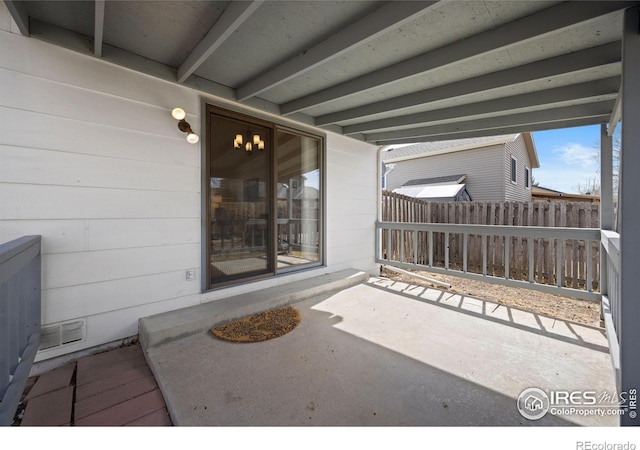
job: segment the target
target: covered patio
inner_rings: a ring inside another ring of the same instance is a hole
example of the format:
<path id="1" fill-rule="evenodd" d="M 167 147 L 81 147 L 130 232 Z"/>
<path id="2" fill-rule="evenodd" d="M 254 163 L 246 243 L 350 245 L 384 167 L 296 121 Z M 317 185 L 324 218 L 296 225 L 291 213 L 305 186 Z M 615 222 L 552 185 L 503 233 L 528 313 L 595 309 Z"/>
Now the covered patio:
<path id="1" fill-rule="evenodd" d="M 603 329 L 543 316 L 479 299 L 377 277 L 373 277 L 360 284 L 293 304 L 302 315 L 301 323 L 291 332 L 277 339 L 251 344 L 239 344 L 218 340 L 206 331 L 146 349 L 147 358 L 165 398 L 174 425 L 201 426 L 567 426 L 615 426 L 619 421 L 617 406 L 609 405 L 601 409 L 603 415 L 548 414 L 538 421 L 527 420 L 517 411 L 516 400 L 523 390 L 533 387 L 555 390 L 607 392 L 612 395 L 616 390 L 605 333 Z M 175 313 L 173 320 L 181 320 L 181 314 Z M 163 320 L 171 320 L 170 312 Z"/>
<path id="2" fill-rule="evenodd" d="M 414 236 L 431 240 L 434 233 L 521 238 L 576 239 L 574 229 L 526 227 L 426 226 L 382 222 L 380 214 L 381 152 L 390 145 L 592 125 L 601 126 L 601 229 L 582 230 L 579 238 L 600 247 L 599 288 L 572 293 L 601 303 L 606 332 L 555 321 L 469 299 L 450 299 L 437 292 L 386 285 L 377 279 L 334 296 L 305 301 L 300 343 L 290 335 L 255 348 L 282 345 L 285 354 L 271 356 L 288 364 L 313 363 L 288 369 L 322 379 L 322 370 L 355 370 L 361 382 L 344 382 L 344 393 L 394 379 L 393 392 L 422 413 L 411 418 L 388 396 L 386 410 L 372 397 L 362 418 L 346 405 L 332 404 L 347 422 L 401 424 L 521 424 L 513 400 L 525 383 L 560 389 L 608 389 L 613 385 L 621 393 L 635 392 L 640 382 L 640 303 L 637 298 L 640 263 L 640 199 L 636 174 L 640 169 L 640 127 L 622 127 L 617 213 L 614 221 L 612 135 L 618 123 L 640 124 L 640 1 L 245 1 L 96 1 L 56 2 L 5 0 L 0 5 L 0 186 L 3 200 L 0 209 L 0 357 L 1 423 L 10 419 L 32 365 L 114 346 L 141 333 L 140 318 L 237 300 L 236 309 L 256 306 L 263 291 L 352 269 L 376 277 L 380 264 L 453 272 L 447 263 L 438 269 Z M 229 346 L 212 344 L 208 336 L 196 335 L 149 348 L 177 422 L 204 420 L 263 421 L 233 408 L 246 400 L 239 390 L 253 392 L 263 418 L 276 406 L 267 389 L 252 390 L 273 374 L 262 366 L 258 384 L 234 377 L 238 370 L 251 375 L 267 361 L 255 356 L 248 368 Z M 321 383 L 312 395 L 305 394 L 279 413 L 278 420 L 338 424 L 323 402 L 338 391 Z M 201 365 L 207 370 L 178 375 L 204 377 L 189 384 L 190 394 L 161 369 L 178 370 L 184 344 L 218 356 L 185 363 Z M 176 397 L 195 398 L 211 373 L 227 378 L 225 391 L 211 391 L 213 405 L 181 404 Z M 467 271 L 466 262 L 456 275 L 510 285 L 517 281 Z M 528 287 L 566 293 L 560 285 L 538 285 L 530 267 Z M 407 247 L 398 255 L 384 254 L 394 235 Z M 233 218 L 222 214 L 223 194 L 234 199 Z M 621 425 L 639 425 L 640 419 L 627 413 L 620 420 Z M 230 406 L 228 418 L 218 416 L 220 402 Z M 479 406 L 475 402 L 494 405 L 487 417 Z M 568 424 L 566 417 L 542 419 L 555 424 Z M 249 127 L 257 124 L 266 133 L 252 136 Z M 219 226 L 233 222 L 231 237 Z M 293 377 L 286 387 L 311 380 Z M 188 407 L 203 414 L 189 420 Z M 228 170 L 224 177 L 214 172 L 221 166 Z"/>

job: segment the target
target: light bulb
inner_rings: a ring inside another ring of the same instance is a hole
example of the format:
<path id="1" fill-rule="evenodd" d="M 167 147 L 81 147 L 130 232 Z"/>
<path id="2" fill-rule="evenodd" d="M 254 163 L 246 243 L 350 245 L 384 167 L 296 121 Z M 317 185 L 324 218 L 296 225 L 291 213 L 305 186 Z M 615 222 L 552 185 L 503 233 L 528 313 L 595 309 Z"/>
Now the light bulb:
<path id="1" fill-rule="evenodd" d="M 254 145 L 258 145 L 261 140 L 259 135 L 258 134 L 254 134 L 253 137 L 253 143 Z"/>
<path id="2" fill-rule="evenodd" d="M 265 145 L 264 141 L 260 140 L 258 143 L 258 149 L 260 150 L 264 150 L 265 146 Z"/>
<path id="3" fill-rule="evenodd" d="M 245 145 L 245 151 L 247 152 L 251 152 L 252 150 L 252 146 L 250 142 L 247 142 Z"/>
<path id="4" fill-rule="evenodd" d="M 187 142 L 191 144 L 195 144 L 199 142 L 199 137 L 197 134 L 193 133 L 189 133 L 186 138 Z"/>
<path id="5" fill-rule="evenodd" d="M 179 108 L 174 108 L 171 113 L 172 117 L 177 120 L 181 120 L 185 119 L 186 115 L 186 113 L 183 109 L 178 107 Z"/>
<path id="6" fill-rule="evenodd" d="M 235 138 L 235 141 L 240 145 L 244 144 L 243 143 L 243 135 L 241 134 L 237 134 Z"/>

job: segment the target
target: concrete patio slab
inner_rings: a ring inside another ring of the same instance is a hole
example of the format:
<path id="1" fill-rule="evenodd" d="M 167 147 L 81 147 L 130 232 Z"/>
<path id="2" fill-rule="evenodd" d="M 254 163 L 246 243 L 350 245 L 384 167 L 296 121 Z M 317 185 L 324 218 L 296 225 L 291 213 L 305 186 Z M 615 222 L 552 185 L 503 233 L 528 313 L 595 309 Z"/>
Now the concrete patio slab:
<path id="1" fill-rule="evenodd" d="M 205 331 L 217 324 L 269 309 L 287 305 L 317 296 L 332 293 L 363 282 L 368 279 L 368 275 L 364 272 L 353 269 L 347 269 L 340 271 L 280 285 L 190 307 L 142 318 L 139 321 L 139 337 L 143 349 Z"/>
<path id="2" fill-rule="evenodd" d="M 218 340 L 205 332 L 147 349 L 147 358 L 163 393 L 174 424 L 210 426 L 403 426 L 618 425 L 617 416 L 556 416 L 549 414 L 535 422 L 521 416 L 516 407 L 516 398 L 525 388 L 536 387 L 546 390 L 587 390 L 612 393 L 615 389 L 604 330 L 546 318 L 484 301 L 437 290 L 398 284 L 390 280 L 372 278 L 367 282 L 330 295 L 319 296 L 296 304 L 302 315 L 301 324 L 290 333 L 277 339 L 253 344 L 236 344 Z"/>

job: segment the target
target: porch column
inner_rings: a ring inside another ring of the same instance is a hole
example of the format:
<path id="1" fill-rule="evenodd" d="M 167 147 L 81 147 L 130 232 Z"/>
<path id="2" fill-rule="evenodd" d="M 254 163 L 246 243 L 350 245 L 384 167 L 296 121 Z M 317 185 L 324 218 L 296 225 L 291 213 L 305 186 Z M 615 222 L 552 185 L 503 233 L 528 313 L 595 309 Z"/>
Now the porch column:
<path id="1" fill-rule="evenodd" d="M 604 230 L 614 230 L 613 188 L 613 153 L 612 136 L 608 136 L 607 125 L 602 123 L 600 142 L 601 146 L 600 169 L 601 180 L 600 185 L 601 202 L 600 207 L 600 228 Z"/>
<path id="2" fill-rule="evenodd" d="M 607 127 L 606 123 L 601 125 L 600 146 L 600 195 L 601 199 L 600 204 L 600 230 L 613 230 L 614 223 L 613 208 L 613 166 L 612 137 L 608 135 Z M 601 247 L 600 252 L 600 274 L 599 285 L 600 293 L 604 296 L 609 294 L 608 277 L 608 272 L 606 263 L 607 256 Z M 604 319 L 604 311 L 601 309 L 601 320 Z"/>
<path id="3" fill-rule="evenodd" d="M 626 10 L 624 14 L 622 49 L 622 89 L 623 93 L 622 106 L 622 145 L 620 157 L 620 194 L 618 212 L 618 220 L 620 236 L 620 255 L 621 259 L 620 276 L 620 328 L 617 332 L 620 342 L 621 391 L 629 393 L 633 389 L 640 390 L 640 283 L 638 279 L 640 271 L 640 196 L 638 196 L 640 165 L 640 99 L 640 8 L 634 7 Z M 640 417 L 632 418 L 628 413 L 621 418 L 621 425 L 640 425 Z"/>

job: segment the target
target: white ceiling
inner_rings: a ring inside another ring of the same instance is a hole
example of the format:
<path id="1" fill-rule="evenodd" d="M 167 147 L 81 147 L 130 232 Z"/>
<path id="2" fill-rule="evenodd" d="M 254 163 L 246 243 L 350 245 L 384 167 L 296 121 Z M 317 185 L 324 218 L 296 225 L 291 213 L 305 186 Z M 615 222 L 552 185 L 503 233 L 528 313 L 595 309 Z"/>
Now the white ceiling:
<path id="1" fill-rule="evenodd" d="M 189 86 L 380 145 L 492 135 L 608 122 L 620 87 L 622 12 L 640 2 L 592 1 L 496 1 L 492 0 L 392 1 L 92 1 L 5 1 L 22 33 Z"/>

